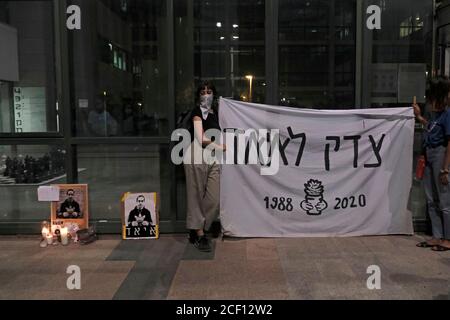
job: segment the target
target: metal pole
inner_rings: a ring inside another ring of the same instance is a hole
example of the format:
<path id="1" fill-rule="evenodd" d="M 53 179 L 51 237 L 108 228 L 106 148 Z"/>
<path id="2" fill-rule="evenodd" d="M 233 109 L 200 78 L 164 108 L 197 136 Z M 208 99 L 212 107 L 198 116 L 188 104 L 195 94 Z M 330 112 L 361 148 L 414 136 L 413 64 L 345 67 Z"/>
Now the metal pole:
<path id="1" fill-rule="evenodd" d="M 66 0 L 53 0 L 54 10 L 55 32 L 55 40 L 56 62 L 57 74 L 56 78 L 57 84 L 57 98 L 62 117 L 62 129 L 64 145 L 66 152 L 65 164 L 67 179 L 67 183 L 77 183 L 78 179 L 77 159 L 76 146 L 72 145 L 72 122 L 73 120 L 70 100 L 70 87 L 68 37 L 68 32 L 66 26 L 66 10 L 67 4 Z"/>
<path id="2" fill-rule="evenodd" d="M 362 66 L 363 52 L 362 48 L 363 36 L 363 5 L 362 0 L 358 0 L 356 3 L 356 39 L 355 60 L 356 58 L 355 67 L 355 108 L 361 108 L 362 104 Z"/>
<path id="3" fill-rule="evenodd" d="M 265 5 L 265 15 L 266 17 L 265 22 L 266 28 L 265 35 L 265 63 L 266 85 L 266 103 L 276 105 L 278 101 L 278 67 L 279 63 L 278 58 L 278 12 L 279 0 L 266 0 Z"/>
<path id="4" fill-rule="evenodd" d="M 431 73 L 431 77 L 436 76 L 436 47 L 438 44 L 436 43 L 437 35 L 437 23 L 436 18 L 437 20 L 436 11 L 436 0 L 433 0 L 432 23 L 432 50 Z"/>

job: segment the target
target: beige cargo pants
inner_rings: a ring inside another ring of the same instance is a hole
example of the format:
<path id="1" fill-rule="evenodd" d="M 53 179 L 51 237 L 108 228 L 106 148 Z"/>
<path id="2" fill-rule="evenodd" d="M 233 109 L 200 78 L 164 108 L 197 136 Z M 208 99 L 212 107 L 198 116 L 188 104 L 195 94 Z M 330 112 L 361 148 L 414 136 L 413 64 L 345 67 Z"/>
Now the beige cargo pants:
<path id="1" fill-rule="evenodd" d="M 186 223 L 187 229 L 198 230 L 202 229 L 209 230 L 212 223 L 219 216 L 220 194 L 220 165 L 213 159 L 199 164 L 195 164 L 186 160 L 191 160 L 193 158 L 185 157 L 184 167 L 186 178 L 187 202 L 187 212 Z M 193 156 L 194 152 L 192 143 L 190 147 L 185 154 Z M 201 152 L 201 146 L 199 150 L 197 147 L 195 152 Z M 202 159 L 202 154 L 197 154 L 200 158 L 196 159 Z"/>

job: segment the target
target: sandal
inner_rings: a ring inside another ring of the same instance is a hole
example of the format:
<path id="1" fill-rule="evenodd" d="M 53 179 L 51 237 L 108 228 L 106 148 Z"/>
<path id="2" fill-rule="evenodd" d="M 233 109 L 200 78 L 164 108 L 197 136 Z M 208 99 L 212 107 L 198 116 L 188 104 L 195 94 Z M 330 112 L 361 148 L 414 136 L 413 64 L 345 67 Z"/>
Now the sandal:
<path id="1" fill-rule="evenodd" d="M 422 241 L 424 242 L 417 243 L 416 246 L 422 248 L 427 248 L 434 247 L 437 245 L 431 245 L 427 243 L 429 242 L 425 241 Z"/>
<path id="2" fill-rule="evenodd" d="M 433 246 L 432 250 L 435 251 L 449 251 L 450 249 L 450 248 L 442 246 L 443 245 L 436 245 L 438 246 Z"/>

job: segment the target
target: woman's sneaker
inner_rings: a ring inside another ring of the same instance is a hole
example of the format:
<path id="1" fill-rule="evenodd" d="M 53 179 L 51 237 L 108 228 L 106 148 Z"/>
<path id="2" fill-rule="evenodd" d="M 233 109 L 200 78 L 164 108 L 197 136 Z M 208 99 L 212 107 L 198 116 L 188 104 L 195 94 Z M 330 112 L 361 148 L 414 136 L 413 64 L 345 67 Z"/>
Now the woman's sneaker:
<path id="1" fill-rule="evenodd" d="M 210 233 L 213 238 L 218 238 L 220 235 L 222 230 L 220 220 L 217 220 L 213 222 L 209 230 Z"/>
<path id="2" fill-rule="evenodd" d="M 209 252 L 211 251 L 211 247 L 209 239 L 204 235 L 200 237 L 199 236 L 194 245 L 199 251 L 205 252 Z"/>
<path id="3" fill-rule="evenodd" d="M 198 239 L 198 236 L 196 231 L 194 230 L 190 230 L 189 233 L 189 241 L 191 244 L 195 244 Z"/>

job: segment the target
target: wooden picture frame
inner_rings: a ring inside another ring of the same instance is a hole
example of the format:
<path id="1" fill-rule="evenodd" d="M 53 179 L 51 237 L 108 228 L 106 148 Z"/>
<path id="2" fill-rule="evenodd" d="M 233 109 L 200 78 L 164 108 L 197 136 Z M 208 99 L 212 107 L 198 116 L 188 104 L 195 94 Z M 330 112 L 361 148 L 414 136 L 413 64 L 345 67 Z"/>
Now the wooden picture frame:
<path id="1" fill-rule="evenodd" d="M 53 201 L 51 204 L 51 224 L 52 232 L 62 227 L 77 225 L 79 229 L 84 229 L 89 227 L 89 209 L 88 188 L 88 184 L 57 184 L 51 186 L 57 186 L 59 189 L 60 197 L 60 201 Z"/>
<path id="2" fill-rule="evenodd" d="M 124 240 L 131 239 L 135 240 L 148 239 L 159 239 L 159 193 L 154 192 L 134 193 L 128 192 L 123 194 L 121 202 L 122 220 L 122 237 Z"/>

